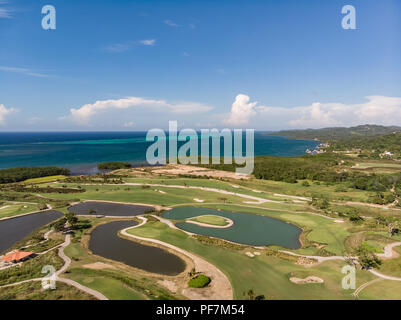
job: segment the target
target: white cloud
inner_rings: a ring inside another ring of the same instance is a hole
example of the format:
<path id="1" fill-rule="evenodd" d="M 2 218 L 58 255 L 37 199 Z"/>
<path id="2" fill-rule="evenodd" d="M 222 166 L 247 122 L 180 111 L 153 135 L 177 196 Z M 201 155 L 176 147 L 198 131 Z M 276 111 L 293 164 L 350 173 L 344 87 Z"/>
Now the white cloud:
<path id="1" fill-rule="evenodd" d="M 169 26 L 173 27 L 177 27 L 180 26 L 171 20 L 165 20 L 164 23 Z"/>
<path id="2" fill-rule="evenodd" d="M 145 40 L 141 40 L 140 43 L 147 46 L 151 46 L 155 45 L 156 40 L 154 39 L 149 39 Z"/>
<path id="3" fill-rule="evenodd" d="M 28 124 L 32 125 L 37 124 L 43 120 L 41 117 L 34 116 L 34 117 L 29 118 L 27 121 Z"/>
<path id="4" fill-rule="evenodd" d="M 4 66 L 0 66 L 0 71 L 22 74 L 35 77 L 52 77 L 51 75 L 40 73 L 34 72 L 29 69 L 25 68 L 14 67 Z"/>
<path id="5" fill-rule="evenodd" d="M 62 119 L 70 118 L 75 122 L 82 125 L 88 125 L 94 116 L 105 113 L 118 110 L 118 111 L 113 114 L 119 116 L 125 116 L 122 112 L 124 110 L 135 108 L 147 109 L 153 112 L 165 113 L 166 112 L 176 114 L 185 114 L 202 113 L 210 111 L 212 107 L 204 104 L 193 102 L 171 103 L 161 100 L 146 99 L 139 97 L 128 97 L 116 100 L 99 100 L 92 104 L 86 104 L 76 109 L 74 108 L 70 109 L 70 115 L 67 117 L 63 117 Z"/>
<path id="6" fill-rule="evenodd" d="M 106 46 L 104 49 L 105 50 L 112 53 L 119 53 L 127 51 L 139 45 L 152 46 L 154 46 L 156 42 L 156 39 L 143 39 L 145 40 L 133 41 L 129 41 L 121 43 L 117 43 Z"/>
<path id="7" fill-rule="evenodd" d="M 228 118 L 224 122 L 230 125 L 240 125 L 247 124 L 250 118 L 256 114 L 256 112 L 254 109 L 258 102 L 249 103 L 250 99 L 249 96 L 242 94 L 237 94 L 235 101 L 232 105 L 231 113 Z"/>
<path id="8" fill-rule="evenodd" d="M 365 97 L 366 102 L 358 104 L 332 103 L 327 103 L 315 102 L 308 106 L 298 106 L 289 108 L 258 105 L 258 102 L 250 102 L 250 98 L 245 95 L 239 94 L 232 106 L 231 112 L 226 117 L 225 123 L 232 125 L 246 125 L 250 124 L 256 128 L 264 129 L 289 128 L 318 128 L 332 126 L 352 126 L 362 124 L 371 123 L 385 125 L 401 125 L 401 98 L 397 97 L 390 97 L 377 95 Z"/>
<path id="9" fill-rule="evenodd" d="M 0 8 L 0 19 L 3 18 L 12 18 L 11 14 L 11 10 L 7 8 L 1 7 Z M 4 4 L 8 4 L 7 3 L 6 1 L 0 1 L 0 5 Z"/>
<path id="10" fill-rule="evenodd" d="M 10 11 L 4 8 L 0 8 L 0 18 L 11 18 Z"/>
<path id="11" fill-rule="evenodd" d="M 7 109 L 3 104 L 0 104 L 0 125 L 4 125 L 5 123 L 5 117 L 11 113 L 15 111 L 14 109 L 10 108 Z"/>

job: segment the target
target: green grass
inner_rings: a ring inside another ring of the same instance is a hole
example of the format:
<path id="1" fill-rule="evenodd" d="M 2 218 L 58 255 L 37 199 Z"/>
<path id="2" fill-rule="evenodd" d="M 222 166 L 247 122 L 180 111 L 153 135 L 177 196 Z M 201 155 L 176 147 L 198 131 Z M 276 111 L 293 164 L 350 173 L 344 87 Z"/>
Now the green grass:
<path id="1" fill-rule="evenodd" d="M 190 220 L 195 221 L 201 223 L 218 226 L 225 226 L 229 223 L 228 222 L 225 218 L 213 215 L 202 215 L 204 216 L 200 216 L 189 219 Z"/>
<path id="2" fill-rule="evenodd" d="M 44 183 L 53 182 L 59 180 L 63 180 L 67 178 L 67 176 L 61 175 L 54 175 L 56 176 L 51 176 L 43 177 L 28 179 L 22 182 L 22 183 L 27 184 L 33 184 Z"/>
<path id="3" fill-rule="evenodd" d="M 115 300 L 144 300 L 145 298 L 143 295 L 126 286 L 120 281 L 114 279 L 102 277 L 74 277 L 74 280 L 90 288 L 103 293 L 108 299 Z"/>
<path id="4" fill-rule="evenodd" d="M 186 189 L 162 187 L 157 187 L 143 188 L 139 186 L 109 185 L 100 186 L 96 185 L 84 185 L 86 192 L 74 194 L 59 194 L 57 193 L 43 194 L 47 197 L 57 199 L 66 199 L 77 198 L 87 200 L 104 200 L 131 203 L 145 203 L 163 205 L 168 206 L 172 205 L 192 203 L 195 204 L 197 203 L 194 198 L 204 199 L 208 202 L 223 203 L 224 201 L 241 203 L 242 201 L 247 200 L 231 195 L 222 195 L 217 192 L 206 191 L 194 189 Z M 75 187 L 80 184 L 67 184 L 71 187 Z M 164 193 L 159 192 L 159 190 L 163 191 Z"/>
<path id="5" fill-rule="evenodd" d="M 248 181 L 238 181 L 239 185 L 245 186 L 264 191 L 269 192 L 283 194 L 306 197 L 310 197 L 314 195 L 323 195 L 330 200 L 343 200 L 361 201 L 363 202 L 368 201 L 370 195 L 374 195 L 374 192 L 370 192 L 347 188 L 347 183 L 339 183 L 331 185 L 327 185 L 322 182 L 320 184 L 310 183 L 309 187 L 302 186 L 302 179 L 296 183 L 289 183 L 277 181 L 263 180 L 252 179 Z M 336 190 L 339 185 L 347 189 L 347 192 L 337 192 Z"/>
<path id="6" fill-rule="evenodd" d="M 358 295 L 360 299 L 388 300 L 401 300 L 401 281 L 381 280 L 371 284 L 362 290 Z"/>
<path id="7" fill-rule="evenodd" d="M 351 292 L 341 289 L 341 280 L 343 276 L 341 269 L 344 263 L 337 261 L 330 261 L 308 269 L 312 274 L 325 279 L 325 284 L 298 285 L 289 281 L 290 272 L 306 270 L 305 268 L 285 260 L 264 254 L 250 258 L 241 251 L 203 244 L 193 238 L 178 230 L 174 230 L 159 222 L 150 222 L 141 227 L 129 230 L 128 232 L 139 236 L 157 239 L 177 246 L 200 256 L 212 263 L 227 275 L 233 285 L 235 298 L 240 299 L 244 298 L 243 292 L 253 289 L 256 294 L 264 294 L 267 299 L 351 299 Z M 357 281 L 362 283 L 374 278 L 369 272 L 357 270 Z"/>
<path id="8" fill-rule="evenodd" d="M 0 208 L 5 207 L 2 209 L 0 209 L 0 219 L 3 218 L 17 216 L 23 214 L 29 213 L 30 212 L 39 211 L 37 205 L 35 204 L 22 203 L 20 204 L 13 204 L 5 203 L 1 205 L 0 204 Z"/>
<path id="9" fill-rule="evenodd" d="M 401 277 L 401 251 L 401 247 L 399 246 L 392 249 L 395 251 L 400 255 L 398 258 L 392 259 L 382 260 L 382 264 L 379 271 L 380 272 L 386 275 L 398 277 Z"/>

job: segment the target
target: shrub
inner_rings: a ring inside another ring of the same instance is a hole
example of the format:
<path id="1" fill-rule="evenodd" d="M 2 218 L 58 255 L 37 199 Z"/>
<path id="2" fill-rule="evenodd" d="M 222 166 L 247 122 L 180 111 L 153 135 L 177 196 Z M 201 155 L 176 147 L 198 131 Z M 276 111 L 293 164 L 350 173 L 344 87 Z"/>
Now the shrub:
<path id="1" fill-rule="evenodd" d="M 202 274 L 197 276 L 196 277 L 189 280 L 188 285 L 189 287 L 196 288 L 202 288 L 208 285 L 211 281 L 211 279 L 210 278 Z"/>

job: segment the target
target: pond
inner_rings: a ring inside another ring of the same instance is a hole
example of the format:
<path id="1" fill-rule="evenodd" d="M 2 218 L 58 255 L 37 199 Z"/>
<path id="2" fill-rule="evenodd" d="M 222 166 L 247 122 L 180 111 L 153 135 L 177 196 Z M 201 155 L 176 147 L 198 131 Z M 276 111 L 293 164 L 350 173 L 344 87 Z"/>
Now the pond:
<path id="1" fill-rule="evenodd" d="M 197 234 L 219 238 L 233 242 L 248 245 L 258 246 L 273 245 L 278 245 L 286 248 L 297 249 L 301 246 L 299 239 L 302 229 L 292 224 L 276 219 L 264 216 L 253 214 L 227 211 L 197 207 L 178 207 L 163 213 L 164 218 L 175 220 L 185 220 L 193 217 L 205 215 L 213 215 L 225 217 L 232 220 L 234 223 L 231 227 L 219 229 L 185 222 L 177 222 L 176 226 L 183 230 Z"/>
<path id="2" fill-rule="evenodd" d="M 97 201 L 88 201 L 76 204 L 68 208 L 68 211 L 76 213 L 78 215 L 90 215 L 92 211 L 92 215 L 117 216 L 134 216 L 143 214 L 149 211 L 153 211 L 155 209 L 151 206 L 140 205 L 126 204 L 116 203 Z"/>
<path id="3" fill-rule="evenodd" d="M 157 247 L 144 245 L 128 240 L 122 238 L 118 236 L 118 232 L 123 229 L 137 225 L 135 221 L 116 221 L 104 224 L 97 227 L 92 231 L 89 245 L 89 249 L 95 254 L 108 259 L 119 261 L 136 268 L 142 269 L 149 272 L 174 276 L 184 271 L 186 267 L 185 262 L 177 256 Z"/>
<path id="4" fill-rule="evenodd" d="M 49 211 L 45 211 L 8 219 L 0 221 L 0 253 L 4 252 L 11 247 L 17 242 L 21 240 L 27 236 L 35 230 L 63 216 L 61 212 L 51 210 Z"/>

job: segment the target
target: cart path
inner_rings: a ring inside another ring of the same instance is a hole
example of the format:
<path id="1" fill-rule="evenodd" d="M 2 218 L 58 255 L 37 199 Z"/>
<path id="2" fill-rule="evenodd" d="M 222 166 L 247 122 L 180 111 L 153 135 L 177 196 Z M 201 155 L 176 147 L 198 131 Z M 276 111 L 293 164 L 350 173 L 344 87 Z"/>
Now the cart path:
<path id="1" fill-rule="evenodd" d="M 73 280 L 60 277 L 60 275 L 67 270 L 71 263 L 71 259 L 65 255 L 64 250 L 71 242 L 71 236 L 68 234 L 65 239 L 65 241 L 59 248 L 58 254 L 60 258 L 64 260 L 64 264 L 55 274 L 55 281 L 62 282 L 75 287 L 80 290 L 85 292 L 95 297 L 100 300 L 109 300 L 104 295 L 97 291 L 84 286 Z M 45 277 L 40 278 L 35 278 L 1 286 L 0 288 L 5 288 L 25 283 L 37 281 L 43 281 Z"/>
<path id="2" fill-rule="evenodd" d="M 120 231 L 122 235 L 136 239 L 153 243 L 158 244 L 178 252 L 190 258 L 194 263 L 196 271 L 203 273 L 210 277 L 212 280 L 209 287 L 204 290 L 205 295 L 204 297 L 200 291 L 198 295 L 196 290 L 188 289 L 184 289 L 182 293 L 184 295 L 191 299 L 226 300 L 233 300 L 233 290 L 230 282 L 225 274 L 212 264 L 200 257 L 185 250 L 165 242 L 158 240 L 149 238 L 145 238 L 134 235 L 128 233 L 127 230 L 139 227 L 143 225 L 148 221 L 145 217 L 137 216 L 143 221 L 136 226 L 127 228 Z"/>

